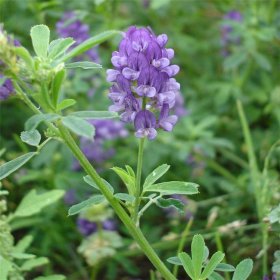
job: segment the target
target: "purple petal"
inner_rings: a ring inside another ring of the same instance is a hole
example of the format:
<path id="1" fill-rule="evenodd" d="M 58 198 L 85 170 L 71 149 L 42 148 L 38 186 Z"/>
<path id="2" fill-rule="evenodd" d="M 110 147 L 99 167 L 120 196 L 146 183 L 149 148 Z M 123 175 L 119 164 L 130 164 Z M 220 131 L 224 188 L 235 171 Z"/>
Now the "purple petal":
<path id="1" fill-rule="evenodd" d="M 178 73 L 180 69 L 178 65 L 173 65 L 169 66 L 163 69 L 162 71 L 166 72 L 167 73 L 169 77 L 173 77 L 174 76 Z"/>
<path id="2" fill-rule="evenodd" d="M 140 72 L 127 67 L 125 67 L 122 71 L 123 76 L 127 79 L 130 80 L 134 80 L 138 79 Z"/>
<path id="3" fill-rule="evenodd" d="M 142 85 L 136 88 L 136 93 L 140 96 L 145 96 L 150 97 L 150 98 L 155 96 L 156 94 L 156 89 L 153 87 L 146 85 Z"/>
<path id="4" fill-rule="evenodd" d="M 121 73 L 117 70 L 109 69 L 106 71 L 107 77 L 107 79 L 106 79 L 108 82 L 112 82 L 116 81 L 117 76 Z"/>
<path id="5" fill-rule="evenodd" d="M 157 41 L 160 47 L 164 47 L 166 44 L 168 40 L 168 36 L 166 34 L 162 34 L 157 37 Z"/>

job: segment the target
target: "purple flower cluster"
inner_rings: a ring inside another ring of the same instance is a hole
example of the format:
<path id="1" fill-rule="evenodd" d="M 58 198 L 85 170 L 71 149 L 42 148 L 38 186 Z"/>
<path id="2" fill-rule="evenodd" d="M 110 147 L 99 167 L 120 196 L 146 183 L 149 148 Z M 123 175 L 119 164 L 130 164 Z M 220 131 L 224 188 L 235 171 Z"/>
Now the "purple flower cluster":
<path id="1" fill-rule="evenodd" d="M 77 15 L 74 11 L 70 11 L 65 13 L 64 14 L 60 21 L 57 22 L 56 26 L 56 30 L 59 36 L 64 38 L 71 37 L 76 41 L 72 46 L 72 48 L 75 47 L 80 44 L 86 40 L 90 38 L 89 31 L 89 26 L 78 19 Z M 86 53 L 90 59 L 96 62 L 100 61 L 99 60 L 98 54 L 96 48 L 93 48 L 86 52 Z"/>
<path id="2" fill-rule="evenodd" d="M 5 79 L 5 78 L 1 73 L 0 76 L 0 100 L 4 100 L 8 98 L 13 92 L 14 90 L 12 82 L 10 79 Z"/>
<path id="3" fill-rule="evenodd" d="M 105 149 L 104 145 L 106 140 L 111 140 L 128 136 L 128 131 L 124 127 L 123 123 L 115 120 L 91 120 L 90 123 L 95 126 L 95 137 L 94 141 L 85 138 L 81 138 L 80 142 L 80 146 L 83 152 L 89 160 L 97 164 L 101 164 L 105 161 L 113 156 L 115 152 L 113 148 Z"/>
<path id="4" fill-rule="evenodd" d="M 226 23 L 224 23 L 221 28 L 221 42 L 223 50 L 222 53 L 224 56 L 228 56 L 230 53 L 230 49 L 229 51 L 230 46 L 239 44 L 240 42 L 240 37 L 233 36 L 233 28 L 230 24 Z M 238 11 L 233 10 L 224 15 L 224 20 L 229 21 L 238 22 L 242 22 L 243 18 L 240 12 Z"/>
<path id="5" fill-rule="evenodd" d="M 88 236 L 94 233 L 98 230 L 98 226 L 96 222 L 92 222 L 86 219 L 82 218 L 78 218 L 77 223 L 77 225 L 79 232 L 85 236 Z M 102 222 L 102 228 L 103 230 L 112 231 L 116 231 L 117 228 L 116 223 L 113 219 L 108 219 Z"/>
<path id="6" fill-rule="evenodd" d="M 109 97 L 113 103 L 108 110 L 121 112 L 121 120 L 125 122 L 134 122 L 135 132 L 136 137 L 142 138 L 147 137 L 151 140 L 157 136 L 157 129 L 161 128 L 166 131 L 171 131 L 179 118 L 175 115 L 170 115 L 170 110 L 175 106 L 176 98 L 180 88 L 180 84 L 173 78 L 179 71 L 179 66 L 175 65 L 170 65 L 171 60 L 174 56 L 174 50 L 169 48 L 164 48 L 169 38 L 164 34 L 157 36 L 148 28 L 137 28 L 133 26 L 128 29 L 120 43 L 118 51 L 113 52 L 111 60 L 114 68 L 107 70 L 107 81 L 114 83 L 110 90 Z"/>

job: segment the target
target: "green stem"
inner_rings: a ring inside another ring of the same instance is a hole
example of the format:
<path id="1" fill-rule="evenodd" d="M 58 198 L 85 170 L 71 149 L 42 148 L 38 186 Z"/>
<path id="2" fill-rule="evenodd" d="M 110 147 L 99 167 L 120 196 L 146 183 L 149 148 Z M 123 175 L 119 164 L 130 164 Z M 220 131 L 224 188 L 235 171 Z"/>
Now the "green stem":
<path id="1" fill-rule="evenodd" d="M 193 221 L 192 217 L 187 224 L 182 234 L 181 240 L 180 241 L 177 252 L 177 255 L 183 251 L 186 241 L 187 238 L 189 234 L 191 226 L 192 226 Z M 173 273 L 175 277 L 177 277 L 178 271 L 178 265 L 175 265 L 173 269 Z"/>
<path id="2" fill-rule="evenodd" d="M 141 138 L 139 142 L 138 155 L 137 167 L 136 178 L 136 188 L 134 210 L 133 215 L 133 219 L 135 223 L 137 223 L 138 217 L 138 213 L 141 200 L 140 195 L 141 197 L 141 179 L 143 162 L 143 158 L 144 144 L 145 138 Z"/>
<path id="3" fill-rule="evenodd" d="M 161 274 L 166 280 L 176 280 L 176 279 L 159 258 L 144 236 L 140 229 L 134 223 L 123 208 L 104 183 L 102 179 L 90 163 L 77 145 L 67 128 L 66 129 L 60 121 L 56 124 L 59 130 L 62 138 L 66 144 L 78 160 L 86 172 L 93 180 L 97 185 L 102 193 L 106 198 L 112 207 L 131 235 L 135 240 L 154 266 Z"/>
<path id="4" fill-rule="evenodd" d="M 224 252 L 223 244 L 222 242 L 221 235 L 219 231 L 216 231 L 215 236 L 215 240 L 217 248 L 219 251 Z M 226 280 L 230 280 L 230 277 L 228 272 L 225 272 L 225 276 Z M 227 262 L 226 256 L 225 256 L 222 262 L 224 263 L 228 263 Z"/>
<path id="5" fill-rule="evenodd" d="M 246 144 L 248 151 L 248 155 L 250 171 L 250 175 L 251 179 L 254 189 L 254 194 L 256 203 L 259 222 L 263 225 L 261 226 L 262 242 L 262 248 L 263 252 L 262 263 L 263 275 L 267 274 L 267 262 L 268 258 L 267 254 L 268 254 L 267 250 L 268 236 L 268 227 L 263 221 L 265 214 L 266 205 L 267 201 L 263 197 L 263 189 L 261 188 L 260 179 L 261 179 L 259 171 L 257 164 L 257 161 L 255 156 L 253 143 L 249 127 L 243 108 L 242 103 L 237 99 L 237 107 L 239 115 Z M 265 167 L 268 167 L 268 162 L 266 160 Z M 266 183 L 263 187 L 267 188 Z"/>

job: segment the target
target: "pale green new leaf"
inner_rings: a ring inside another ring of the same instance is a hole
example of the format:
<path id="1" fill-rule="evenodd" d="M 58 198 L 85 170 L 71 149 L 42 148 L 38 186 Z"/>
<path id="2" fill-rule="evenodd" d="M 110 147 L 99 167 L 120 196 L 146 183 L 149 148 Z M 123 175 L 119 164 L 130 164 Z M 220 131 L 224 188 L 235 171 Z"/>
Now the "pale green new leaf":
<path id="1" fill-rule="evenodd" d="M 49 28 L 45 25 L 37 25 L 32 27 L 30 33 L 34 50 L 37 56 L 38 56 L 42 58 L 46 58 L 47 56 L 48 48 L 49 46 L 50 32 Z"/>
<path id="2" fill-rule="evenodd" d="M 15 213 L 14 213 L 13 217 L 25 217 L 33 215 L 38 213 L 45 207 L 52 204 L 58 200 L 64 195 L 64 191 L 62 190 L 53 190 L 42 193 L 37 193 L 37 191 L 33 189 L 24 197 L 17 208 Z"/>
<path id="3" fill-rule="evenodd" d="M 56 109 L 59 111 L 63 110 L 76 104 L 76 100 L 72 99 L 66 99 L 62 101 L 58 104 Z"/>
<path id="4" fill-rule="evenodd" d="M 182 194 L 190 195 L 199 193 L 198 192 L 198 185 L 194 183 L 185 182 L 179 181 L 169 181 L 171 182 L 167 182 L 155 184 L 149 186 L 144 189 L 143 192 L 158 192 L 164 194 L 162 195 Z"/>
<path id="5" fill-rule="evenodd" d="M 158 167 L 149 174 L 146 179 L 143 186 L 144 189 L 150 186 L 166 173 L 170 167 L 169 165 L 165 164 L 162 165 Z"/>
<path id="6" fill-rule="evenodd" d="M 81 203 L 74 205 L 69 208 L 68 213 L 69 216 L 77 214 L 81 212 L 94 205 L 100 204 L 101 203 L 105 201 L 105 197 L 102 195 L 96 195 L 86 200 L 81 202 Z"/>
<path id="7" fill-rule="evenodd" d="M 55 59 L 62 55 L 68 50 L 70 46 L 74 44 L 75 42 L 73 39 L 73 38 L 68 37 L 70 38 L 62 38 L 52 41 L 49 46 L 48 53 L 48 57 L 52 59 Z"/>
<path id="8" fill-rule="evenodd" d="M 114 167 L 112 168 L 111 168 L 122 180 L 126 186 L 130 195 L 134 195 L 135 193 L 135 177 L 132 176 L 123 169 L 118 167 Z"/>
<path id="9" fill-rule="evenodd" d="M 191 279 L 195 279 L 194 270 L 193 264 L 191 259 L 189 255 L 187 253 L 183 252 L 181 254 L 180 252 L 178 256 L 184 268 L 184 269 L 188 275 Z"/>
<path id="10" fill-rule="evenodd" d="M 202 235 L 195 235 L 193 238 L 191 246 L 192 257 L 192 261 L 194 270 L 195 279 L 199 279 L 199 277 L 201 273 L 202 265 L 204 257 L 204 253 L 205 243 L 203 238 Z"/>
<path id="11" fill-rule="evenodd" d="M 242 261 L 237 265 L 235 272 L 234 272 L 232 280 L 246 280 L 248 278 L 252 271 L 253 267 L 253 261 L 250 259 L 246 259 Z"/>
<path id="12" fill-rule="evenodd" d="M 34 152 L 30 152 L 8 162 L 0 166 L 0 180 L 4 179 L 5 178 L 15 171 L 21 167 L 26 163 L 33 157 L 38 153 Z"/>
<path id="13" fill-rule="evenodd" d="M 202 274 L 201 275 L 201 279 L 207 279 L 214 271 L 217 266 L 223 259 L 224 258 L 224 254 L 221 252 L 219 251 L 214 254 L 213 254 L 211 258 L 204 269 Z"/>
<path id="14" fill-rule="evenodd" d="M 32 146 L 38 146 L 41 140 L 41 135 L 38 130 L 34 129 L 36 130 L 22 131 L 20 137 L 22 141 Z"/>
<path id="15" fill-rule="evenodd" d="M 66 116 L 68 117 L 63 117 L 62 120 L 63 124 L 67 127 L 73 132 L 78 135 L 93 140 L 94 135 L 95 133 L 95 129 L 93 125 L 81 118 L 79 118 L 71 116 Z"/>

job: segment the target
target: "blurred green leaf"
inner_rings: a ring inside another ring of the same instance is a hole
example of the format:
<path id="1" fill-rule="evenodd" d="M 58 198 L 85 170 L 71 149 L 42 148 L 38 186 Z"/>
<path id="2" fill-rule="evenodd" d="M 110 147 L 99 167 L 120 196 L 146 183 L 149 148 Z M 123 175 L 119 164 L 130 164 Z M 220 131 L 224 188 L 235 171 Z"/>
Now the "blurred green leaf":
<path id="1" fill-rule="evenodd" d="M 102 195 L 96 195 L 78 204 L 74 205 L 69 208 L 68 213 L 69 216 L 77 214 L 81 212 L 94 205 L 96 205 L 101 203 L 105 201 L 105 197 Z"/>
<path id="2" fill-rule="evenodd" d="M 118 115 L 116 112 L 102 111 L 79 111 L 72 113 L 69 115 L 76 117 L 87 119 L 109 119 L 118 117 Z"/>
<path id="3" fill-rule="evenodd" d="M 49 263 L 47 262 L 49 262 L 47 258 L 43 257 L 38 257 L 40 258 L 36 258 L 34 259 L 28 260 L 22 264 L 22 266 L 20 267 L 22 271 L 29 271 L 39 266 L 41 266 L 47 264 Z"/>
<path id="4" fill-rule="evenodd" d="M 21 167 L 37 154 L 36 152 L 30 152 L 8 162 L 0 166 L 0 180 L 4 179 L 5 178 L 15 171 Z"/>
<path id="5" fill-rule="evenodd" d="M 54 190 L 41 193 L 38 194 L 36 190 L 33 189 L 24 197 L 17 208 L 15 213 L 14 213 L 13 217 L 24 217 L 33 215 L 38 213 L 45 207 L 52 204 L 58 200 L 64 195 L 64 191 L 62 190 Z"/>
<path id="6" fill-rule="evenodd" d="M 77 68 L 81 68 L 86 70 L 89 69 L 94 69 L 98 68 L 100 69 L 102 68 L 102 64 L 101 66 L 100 64 L 89 61 L 79 61 L 81 62 L 77 62 L 69 63 L 65 64 L 65 68 L 70 68 L 68 69 Z"/>
<path id="7" fill-rule="evenodd" d="M 227 57 L 224 62 L 224 67 L 225 71 L 228 71 L 236 68 L 246 61 L 247 59 L 247 53 L 244 51 L 240 52 L 236 52 Z"/>
<path id="8" fill-rule="evenodd" d="M 8 280 L 8 275 L 9 271 L 13 270 L 12 269 L 12 265 L 14 265 L 9 261 L 5 259 L 0 255 L 0 268 L 1 266 L 0 273 L 0 279 L 3 280 Z"/>

